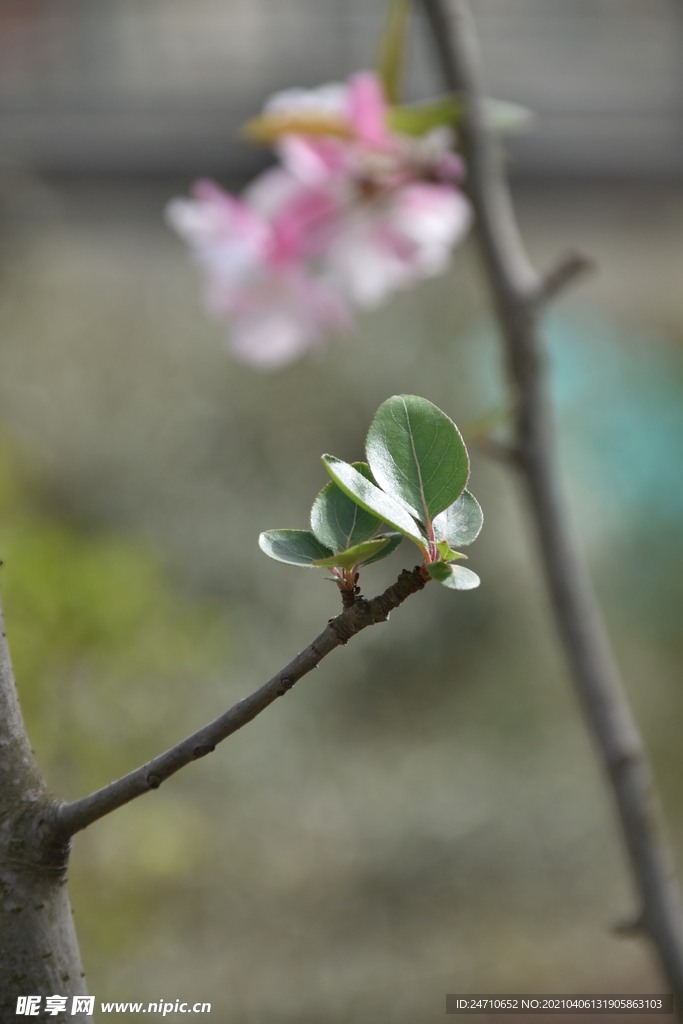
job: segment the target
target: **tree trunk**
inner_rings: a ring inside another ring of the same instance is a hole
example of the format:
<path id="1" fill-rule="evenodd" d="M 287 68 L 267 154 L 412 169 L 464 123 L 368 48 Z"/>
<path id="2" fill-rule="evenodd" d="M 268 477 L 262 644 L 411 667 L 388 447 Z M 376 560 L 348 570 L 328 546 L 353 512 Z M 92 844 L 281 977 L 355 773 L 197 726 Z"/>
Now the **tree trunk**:
<path id="1" fill-rule="evenodd" d="M 87 1021 L 93 1019 L 81 1014 L 71 1015 L 73 996 L 87 994 L 66 886 L 69 845 L 57 841 L 54 822 L 57 802 L 47 788 L 27 737 L 16 693 L 2 617 L 0 609 L 0 1022 L 16 1021 L 17 999 L 22 996 L 41 996 L 41 1018 L 57 1021 Z M 66 1012 L 44 1018 L 45 996 L 68 996 Z"/>

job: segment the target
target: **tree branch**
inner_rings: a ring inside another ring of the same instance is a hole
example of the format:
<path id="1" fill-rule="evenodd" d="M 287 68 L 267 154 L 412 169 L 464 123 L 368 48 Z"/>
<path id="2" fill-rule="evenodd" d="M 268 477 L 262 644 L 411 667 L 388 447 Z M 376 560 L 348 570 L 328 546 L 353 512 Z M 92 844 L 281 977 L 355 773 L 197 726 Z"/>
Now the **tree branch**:
<path id="1" fill-rule="evenodd" d="M 658 797 L 647 758 L 608 639 L 579 545 L 565 511 L 567 506 L 558 476 L 553 423 L 549 408 L 546 346 L 539 322 L 539 297 L 551 297 L 585 266 L 574 260 L 562 266 L 543 283 L 530 265 L 519 234 L 497 144 L 486 125 L 482 104 L 479 49 L 473 22 L 464 0 L 451 0 L 448 18 L 443 0 L 422 0 L 434 43 L 441 74 L 447 88 L 459 94 L 463 102 L 462 142 L 468 164 L 468 190 L 476 211 L 478 239 L 505 343 L 511 383 L 516 392 L 517 443 L 538 535 L 549 592 L 584 714 L 597 744 L 612 787 L 642 906 L 643 925 L 655 944 L 666 975 L 679 1002 L 683 1006 L 683 933 L 680 897 Z"/>
<path id="2" fill-rule="evenodd" d="M 252 720 L 279 697 L 284 695 L 301 678 L 317 666 L 326 655 L 368 626 L 388 620 L 390 613 L 412 594 L 423 589 L 428 581 L 418 565 L 412 572 L 403 570 L 395 583 L 370 601 L 358 596 L 352 603 L 346 602 L 343 612 L 329 620 L 324 630 L 298 655 L 259 689 L 240 701 L 218 718 L 146 764 L 84 798 L 58 806 L 54 825 L 58 839 L 63 841 L 130 801 L 154 789 L 184 766 L 212 752 L 218 744 Z"/>
<path id="3" fill-rule="evenodd" d="M 560 293 L 577 278 L 595 270 L 595 263 L 591 258 L 579 252 L 570 252 L 560 260 L 554 269 L 547 273 L 542 283 L 538 299 L 541 304 L 548 302 Z"/>

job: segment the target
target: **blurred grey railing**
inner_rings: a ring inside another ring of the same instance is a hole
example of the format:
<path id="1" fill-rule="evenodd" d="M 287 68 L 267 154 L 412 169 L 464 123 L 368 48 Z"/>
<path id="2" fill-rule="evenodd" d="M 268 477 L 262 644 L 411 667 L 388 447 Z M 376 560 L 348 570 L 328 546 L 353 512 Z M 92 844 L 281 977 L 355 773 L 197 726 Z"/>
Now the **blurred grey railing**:
<path id="1" fill-rule="evenodd" d="M 238 127 L 273 89 L 335 80 L 373 63 L 384 13 L 384 0 L 0 0 L 0 160 L 39 170 L 245 173 L 264 157 L 238 140 Z M 514 168 L 520 174 L 565 175 L 671 176 L 682 168 L 681 5 L 673 0 L 478 0 L 473 5 L 481 34 L 490 94 L 530 106 L 539 115 L 534 129 L 509 145 Z M 421 32 L 413 32 L 408 92 L 417 98 L 435 89 Z"/>

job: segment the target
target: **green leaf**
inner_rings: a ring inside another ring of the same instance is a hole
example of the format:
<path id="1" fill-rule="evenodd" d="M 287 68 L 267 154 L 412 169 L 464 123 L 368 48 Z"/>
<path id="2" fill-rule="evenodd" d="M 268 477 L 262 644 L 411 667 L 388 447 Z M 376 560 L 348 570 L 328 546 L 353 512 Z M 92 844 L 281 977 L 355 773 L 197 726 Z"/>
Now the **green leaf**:
<path id="1" fill-rule="evenodd" d="M 315 560 L 314 565 L 321 567 L 331 566 L 345 568 L 351 568 L 358 565 L 375 556 L 389 544 L 389 538 L 383 537 L 363 542 L 347 549 L 333 554 L 328 557 Z"/>
<path id="2" fill-rule="evenodd" d="M 366 449 L 368 462 L 379 486 L 394 498 L 406 504 L 421 523 L 426 524 L 455 501 L 463 490 L 469 475 L 469 461 L 466 447 L 457 428 L 447 415 L 430 402 L 417 396 L 399 395 L 386 400 L 376 413 L 367 436 Z"/>
<path id="3" fill-rule="evenodd" d="M 469 590 L 480 586 L 480 579 L 475 573 L 465 567 L 440 561 L 427 564 L 426 569 L 430 576 L 438 582 L 450 589 L 459 590 Z"/>
<path id="4" fill-rule="evenodd" d="M 289 564 L 306 567 L 314 567 L 315 560 L 331 556 L 332 552 L 329 548 L 319 542 L 315 536 L 309 530 L 300 530 L 276 529 L 262 532 L 259 537 L 259 545 L 262 551 L 275 560 Z"/>
<path id="5" fill-rule="evenodd" d="M 445 541 L 452 548 L 465 546 L 470 544 L 476 539 L 480 532 L 483 524 L 483 512 L 477 500 L 468 490 L 464 490 L 460 496 L 451 506 L 434 518 L 433 527 L 437 541 Z"/>
<path id="6" fill-rule="evenodd" d="M 394 103 L 399 101 L 404 62 L 405 45 L 411 0 L 390 0 L 389 8 L 378 63 L 378 73 L 383 86 L 385 97 L 388 103 Z"/>
<path id="7" fill-rule="evenodd" d="M 420 103 L 407 105 L 392 105 L 387 112 L 386 119 L 391 130 L 411 136 L 421 136 L 435 128 L 444 125 L 456 128 L 463 114 L 463 105 L 459 96 L 451 95 Z M 521 105 L 491 98 L 484 98 L 484 117 L 489 128 L 500 133 L 510 134 L 528 131 L 533 125 L 537 115 L 531 110 Z M 389 99 L 393 104 L 396 100 Z"/>
<path id="8" fill-rule="evenodd" d="M 426 547 L 426 539 L 405 507 L 370 481 L 351 465 L 332 456 L 323 455 L 322 460 L 329 474 L 345 493 L 366 510 L 378 516 L 388 525 L 413 540 L 424 551 Z"/>
<path id="9" fill-rule="evenodd" d="M 518 104 L 490 98 L 484 98 L 484 117 L 489 128 L 502 133 L 516 133 L 528 130 L 536 119 L 535 113 L 530 109 Z"/>
<path id="10" fill-rule="evenodd" d="M 389 542 L 384 548 L 375 555 L 363 562 L 363 564 L 368 565 L 386 557 L 398 548 L 403 539 L 403 534 L 395 532 L 388 532 L 390 533 L 379 534 L 377 538 L 386 537 Z"/>
<path id="11" fill-rule="evenodd" d="M 467 559 L 467 555 L 463 554 L 463 553 L 452 550 L 446 540 L 437 543 L 436 546 L 441 556 L 441 560 L 445 562 L 450 562 L 450 561 Z"/>
<path id="12" fill-rule="evenodd" d="M 319 493 L 312 507 L 310 521 L 313 532 L 319 541 L 334 551 L 343 551 L 372 537 L 381 525 L 381 519 L 364 509 L 348 496 L 334 481 L 330 481 Z M 366 463 L 356 462 L 352 466 L 373 484 L 370 468 Z"/>
<path id="13" fill-rule="evenodd" d="M 444 125 L 454 127 L 462 114 L 462 102 L 454 96 L 448 96 L 432 101 L 411 105 L 400 105 L 390 107 L 386 116 L 388 125 L 393 131 L 412 136 L 422 136 L 433 129 Z"/>

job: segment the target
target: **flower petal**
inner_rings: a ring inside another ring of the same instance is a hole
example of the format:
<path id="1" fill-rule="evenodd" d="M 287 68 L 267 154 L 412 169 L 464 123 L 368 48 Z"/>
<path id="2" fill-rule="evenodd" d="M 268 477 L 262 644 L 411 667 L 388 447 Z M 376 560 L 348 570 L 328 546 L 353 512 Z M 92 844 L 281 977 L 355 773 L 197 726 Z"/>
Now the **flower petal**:
<path id="1" fill-rule="evenodd" d="M 359 140 L 371 146 L 382 148 L 392 145 L 392 135 L 387 126 L 385 117 L 387 108 L 381 84 L 377 75 L 370 72 L 361 72 L 349 80 L 348 104 L 349 114 Z"/>
<path id="2" fill-rule="evenodd" d="M 338 139 L 320 136 L 286 135 L 280 139 L 277 149 L 283 165 L 299 182 L 312 187 L 319 187 L 348 169 L 350 164 L 349 160 L 348 147 Z"/>
<path id="3" fill-rule="evenodd" d="M 275 270 L 261 281 L 251 294 L 243 294 L 241 303 L 236 307 L 231 335 L 231 347 L 236 356 L 245 362 L 262 369 L 277 369 L 297 359 L 307 351 L 320 347 L 328 331 L 349 329 L 351 322 L 349 310 L 339 295 L 327 284 L 307 274 L 298 267 L 289 267 Z"/>

